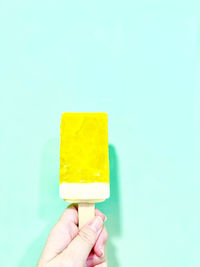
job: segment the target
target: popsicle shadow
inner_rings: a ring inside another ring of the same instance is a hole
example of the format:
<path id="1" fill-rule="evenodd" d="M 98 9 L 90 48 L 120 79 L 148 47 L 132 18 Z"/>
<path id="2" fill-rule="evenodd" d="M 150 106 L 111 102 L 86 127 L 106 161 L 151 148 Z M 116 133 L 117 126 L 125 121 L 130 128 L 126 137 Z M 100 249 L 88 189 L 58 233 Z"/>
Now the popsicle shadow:
<path id="1" fill-rule="evenodd" d="M 118 160 L 115 148 L 114 146 L 110 144 L 109 146 L 109 150 L 110 184 L 110 198 L 108 199 L 104 202 L 96 204 L 96 207 L 100 209 L 103 213 L 105 213 L 108 219 L 106 223 L 105 223 L 108 231 L 109 237 L 107 247 L 107 252 L 108 266 L 111 267 L 119 267 L 119 264 L 117 256 L 117 251 L 114 243 L 116 239 L 120 237 L 121 233 L 121 224 L 122 226 L 121 217 L 120 199 L 119 182 L 119 167 Z"/>

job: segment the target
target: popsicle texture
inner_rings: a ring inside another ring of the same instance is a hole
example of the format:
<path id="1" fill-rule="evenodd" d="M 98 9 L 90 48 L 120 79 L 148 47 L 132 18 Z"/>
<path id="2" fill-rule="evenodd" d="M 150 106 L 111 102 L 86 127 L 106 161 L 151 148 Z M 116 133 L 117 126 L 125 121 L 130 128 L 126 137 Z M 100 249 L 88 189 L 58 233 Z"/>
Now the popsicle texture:
<path id="1" fill-rule="evenodd" d="M 62 114 L 61 122 L 60 151 L 60 184 L 65 183 L 78 183 L 82 184 L 89 183 L 105 183 L 109 184 L 109 167 L 108 144 L 108 118 L 106 113 L 73 113 L 67 112 Z"/>

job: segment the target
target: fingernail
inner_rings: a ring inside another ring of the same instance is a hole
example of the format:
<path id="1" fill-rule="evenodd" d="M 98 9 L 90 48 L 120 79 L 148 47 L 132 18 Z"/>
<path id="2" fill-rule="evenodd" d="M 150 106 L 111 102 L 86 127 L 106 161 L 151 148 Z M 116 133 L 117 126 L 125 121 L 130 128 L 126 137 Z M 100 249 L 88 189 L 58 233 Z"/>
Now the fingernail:
<path id="1" fill-rule="evenodd" d="M 102 228 L 103 222 L 102 218 L 100 216 L 96 216 L 90 223 L 87 224 L 96 232 L 97 232 Z"/>
<path id="2" fill-rule="evenodd" d="M 107 220 L 107 216 L 105 216 L 104 222 L 108 221 Z"/>

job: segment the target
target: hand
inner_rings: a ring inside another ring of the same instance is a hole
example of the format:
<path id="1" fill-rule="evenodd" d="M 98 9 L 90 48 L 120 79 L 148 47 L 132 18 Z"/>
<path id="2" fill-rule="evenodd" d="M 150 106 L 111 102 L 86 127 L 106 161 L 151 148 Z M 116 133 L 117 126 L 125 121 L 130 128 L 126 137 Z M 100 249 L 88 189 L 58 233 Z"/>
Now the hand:
<path id="1" fill-rule="evenodd" d="M 106 267 L 107 265 L 106 261 L 104 257 L 104 247 L 108 237 L 106 229 L 103 223 L 105 216 L 99 210 L 95 209 L 95 218 L 84 226 L 79 230 L 78 227 L 78 214 L 77 207 L 74 203 L 66 209 L 62 215 L 59 220 L 50 232 L 47 241 L 40 258 L 37 267 L 85 267 L 83 266 L 92 267 Z"/>

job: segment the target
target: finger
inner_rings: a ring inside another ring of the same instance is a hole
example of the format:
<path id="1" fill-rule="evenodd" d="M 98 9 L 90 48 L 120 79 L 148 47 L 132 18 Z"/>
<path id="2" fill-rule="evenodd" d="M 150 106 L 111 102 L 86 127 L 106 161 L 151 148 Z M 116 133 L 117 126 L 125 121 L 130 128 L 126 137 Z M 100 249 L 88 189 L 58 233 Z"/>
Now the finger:
<path id="1" fill-rule="evenodd" d="M 78 226 L 77 228 L 78 222 L 78 213 L 76 208 L 74 205 L 70 205 L 63 213 L 60 218 L 59 220 L 52 229 L 49 234 L 48 237 L 45 247 L 41 256 L 42 261 L 43 260 L 47 260 L 47 261 L 51 260 L 64 250 L 75 236 L 78 234 Z"/>
<path id="2" fill-rule="evenodd" d="M 61 216 L 58 222 L 59 224 L 59 222 L 66 225 L 71 222 L 77 225 L 78 225 L 78 211 L 77 204 L 73 203 L 74 204 L 69 205 L 65 210 Z"/>
<path id="3" fill-rule="evenodd" d="M 104 262 L 105 262 L 105 258 L 101 257 L 99 257 L 94 253 L 90 253 L 90 255 L 88 257 L 86 264 L 87 267 L 92 267 Z"/>
<path id="4" fill-rule="evenodd" d="M 71 242 L 67 248 L 60 254 L 61 260 L 61 262 L 65 262 L 67 266 L 73 263 L 73 266 L 80 266 L 84 265 L 97 239 L 103 228 L 103 221 L 100 216 L 96 216 L 94 219 L 81 228 L 81 229 L 78 234 Z"/>
<path id="5" fill-rule="evenodd" d="M 108 234 L 105 226 L 104 226 L 102 231 L 97 240 L 93 249 L 95 253 L 98 257 L 103 257 L 105 253 L 105 245 L 108 239 Z"/>
<path id="6" fill-rule="evenodd" d="M 73 207 L 74 208 L 78 211 L 78 203 L 72 203 L 67 207 L 69 208 Z"/>
<path id="7" fill-rule="evenodd" d="M 104 222 L 106 220 L 106 216 L 100 211 L 101 210 L 95 209 L 95 216 L 100 216 Z"/>

